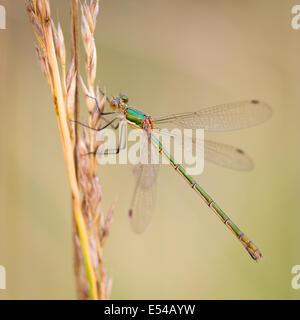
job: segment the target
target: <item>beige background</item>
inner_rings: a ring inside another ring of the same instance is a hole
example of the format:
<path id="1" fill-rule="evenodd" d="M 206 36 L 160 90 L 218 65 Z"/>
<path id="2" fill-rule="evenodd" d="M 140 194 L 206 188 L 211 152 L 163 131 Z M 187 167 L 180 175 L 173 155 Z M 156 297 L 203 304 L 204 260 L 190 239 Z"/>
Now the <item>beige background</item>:
<path id="1" fill-rule="evenodd" d="M 105 263 L 108 272 L 113 278 L 112 298 L 119 299 L 159 298 L 199 299 L 299 299 L 300 292 L 291 288 L 291 267 L 300 263 L 299 160 L 299 136 L 300 110 L 299 106 L 300 32 L 291 28 L 291 8 L 298 1 L 266 0 L 181 1 L 155 0 L 106 0 L 101 2 L 101 13 L 96 32 L 98 55 L 98 78 L 110 94 L 118 94 L 120 90 L 127 92 L 133 104 L 153 116 L 198 109 L 204 106 L 251 98 L 264 100 L 272 106 L 274 112 L 271 120 L 260 126 L 246 130 L 209 135 L 216 140 L 243 147 L 255 160 L 255 170 L 248 173 L 236 172 L 207 163 L 199 182 L 243 230 L 263 250 L 264 258 L 260 263 L 253 262 L 238 242 L 173 170 L 167 166 L 161 168 L 157 189 L 159 193 L 152 223 L 143 235 L 134 235 L 130 228 L 127 214 L 133 183 L 131 168 L 124 166 L 106 166 L 99 170 L 103 191 L 103 207 L 106 211 L 116 198 L 117 206 L 110 237 L 105 250 Z M 72 259 L 70 194 L 51 96 L 36 59 L 34 48 L 35 39 L 21 0 L 3 0 L 7 13 L 7 30 L 0 30 L 0 238 L 0 264 L 5 266 L 7 271 L 7 291 L 0 290 L 0 298 L 30 299 L 75 298 Z M 69 35 L 69 1 L 51 1 L 53 16 L 61 19 L 67 40 Z M 86 120 L 84 111 L 81 118 Z"/>

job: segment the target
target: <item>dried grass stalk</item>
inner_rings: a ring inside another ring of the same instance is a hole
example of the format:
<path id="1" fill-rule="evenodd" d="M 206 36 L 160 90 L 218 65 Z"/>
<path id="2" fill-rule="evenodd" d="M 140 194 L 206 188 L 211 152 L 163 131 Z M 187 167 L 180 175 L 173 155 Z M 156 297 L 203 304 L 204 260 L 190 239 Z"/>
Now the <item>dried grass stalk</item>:
<path id="1" fill-rule="evenodd" d="M 79 97 L 78 84 L 79 74 L 78 33 L 78 0 L 71 0 L 72 29 L 71 61 L 67 72 L 66 63 L 66 49 L 64 37 L 60 24 L 56 27 L 51 17 L 49 0 L 25 0 L 28 13 L 39 45 L 36 49 L 39 62 L 52 92 L 57 118 L 72 195 L 74 222 L 74 264 L 77 288 L 77 296 L 81 299 L 107 299 L 110 295 L 112 280 L 107 278 L 103 264 L 103 247 L 108 235 L 115 206 L 112 206 L 105 218 L 101 210 L 102 191 L 97 172 L 98 166 L 94 155 L 86 156 L 80 156 L 97 149 L 101 143 L 96 141 L 94 130 L 89 133 L 84 129 L 82 137 L 78 132 L 78 128 L 69 120 L 77 120 L 79 112 Z M 101 111 L 104 107 L 105 97 L 100 101 L 99 89 L 94 87 L 96 75 L 97 56 L 94 35 L 99 6 L 99 0 L 91 0 L 89 4 L 84 0 L 81 6 L 82 19 L 81 31 L 85 52 L 85 70 L 87 86 L 80 77 L 89 115 L 89 125 L 93 127 L 101 125 L 101 119 L 94 100 L 88 96 L 97 97 Z"/>

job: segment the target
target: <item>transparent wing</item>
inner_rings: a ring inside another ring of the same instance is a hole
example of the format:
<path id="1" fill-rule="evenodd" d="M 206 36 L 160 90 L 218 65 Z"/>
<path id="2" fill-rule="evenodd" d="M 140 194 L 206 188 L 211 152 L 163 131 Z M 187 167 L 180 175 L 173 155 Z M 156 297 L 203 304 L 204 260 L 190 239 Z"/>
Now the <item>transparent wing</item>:
<path id="1" fill-rule="evenodd" d="M 137 178 L 129 212 L 130 219 L 132 228 L 136 233 L 140 233 L 144 231 L 150 222 L 155 203 L 155 192 L 154 183 L 156 179 L 156 174 L 155 165 L 151 165 L 139 164 L 134 169 Z"/>
<path id="2" fill-rule="evenodd" d="M 152 148 L 152 144 L 144 141 L 140 149 L 141 155 L 145 155 L 147 153 L 148 160 L 148 164 L 140 163 L 134 166 L 134 174 L 136 178 L 136 182 L 134 191 L 131 202 L 129 213 L 132 228 L 136 233 L 140 233 L 144 231 L 150 222 L 155 203 L 155 184 L 157 176 L 158 168 L 158 164 L 151 164 L 151 153 L 153 157 L 153 151 L 156 151 Z M 152 162 L 159 163 L 152 158 Z M 157 152 L 154 155 L 156 157 Z"/>
<path id="3" fill-rule="evenodd" d="M 204 145 L 205 150 L 204 155 L 205 160 L 207 160 L 224 167 L 237 170 L 246 171 L 252 170 L 254 166 L 250 157 L 242 150 L 238 148 L 228 145 L 209 140 L 205 140 Z"/>
<path id="4" fill-rule="evenodd" d="M 204 144 L 204 159 L 218 165 L 235 170 L 246 171 L 252 170 L 254 166 L 251 157 L 239 148 L 229 145 L 205 139 Z M 174 139 L 179 136 L 175 133 L 168 133 L 163 130 L 158 130 L 159 134 L 168 136 L 172 139 Z M 191 137 L 185 137 L 185 139 L 189 139 L 193 143 L 187 144 L 190 146 L 194 145 L 198 143 L 195 138 Z M 184 145 L 183 150 L 191 152 L 189 148 Z M 177 148 L 176 142 L 173 140 L 174 148 Z M 182 164 L 185 165 L 185 163 Z"/>
<path id="5" fill-rule="evenodd" d="M 268 119 L 271 115 L 271 108 L 265 103 L 255 100 L 247 100 L 238 102 L 225 104 L 207 108 L 205 108 L 195 112 L 181 113 L 155 119 L 155 122 L 159 124 L 168 123 L 172 123 L 187 128 L 201 128 L 213 131 L 220 131 L 240 129 L 256 125 Z"/>

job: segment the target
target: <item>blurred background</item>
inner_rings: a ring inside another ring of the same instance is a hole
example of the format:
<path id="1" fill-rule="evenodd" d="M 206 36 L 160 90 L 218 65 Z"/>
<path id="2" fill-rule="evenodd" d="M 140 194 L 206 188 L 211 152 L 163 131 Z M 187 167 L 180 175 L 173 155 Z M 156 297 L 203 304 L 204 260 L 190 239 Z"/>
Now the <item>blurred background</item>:
<path id="1" fill-rule="evenodd" d="M 112 299 L 300 299 L 300 291 L 291 287 L 291 268 L 300 263 L 300 215 L 298 203 L 300 174 L 299 121 L 300 30 L 293 30 L 291 26 L 291 9 L 298 1 L 262 0 L 241 1 L 233 0 L 214 1 L 172 0 L 102 0 L 100 4 L 100 14 L 95 35 L 98 49 L 98 80 L 110 95 L 116 95 L 121 91 L 128 94 L 133 105 L 154 116 L 199 109 L 206 106 L 246 99 L 260 99 L 272 106 L 273 116 L 269 121 L 259 126 L 239 131 L 210 134 L 210 138 L 242 148 L 251 155 L 255 163 L 255 169 L 250 172 L 236 172 L 207 163 L 198 182 L 258 246 L 265 258 L 256 264 L 233 236 L 169 166 L 162 166 L 158 182 L 158 197 L 152 221 L 145 233 L 137 235 L 132 232 L 128 219 L 128 208 L 134 184 L 131 168 L 124 166 L 105 166 L 99 170 L 103 191 L 103 208 L 105 212 L 116 199 L 116 210 L 110 236 L 103 253 L 107 273 L 113 278 Z M 22 1 L 3 0 L 0 4 L 6 7 L 7 30 L 0 30 L 0 162 L 0 265 L 5 266 L 7 274 L 7 290 L 0 290 L 0 299 L 76 299 L 72 261 L 72 228 L 70 192 L 51 94 L 37 61 L 34 48 L 36 41 Z M 69 1 L 52 0 L 52 16 L 61 21 L 67 44 L 70 34 Z M 86 113 L 82 112 L 81 119 L 86 121 Z"/>

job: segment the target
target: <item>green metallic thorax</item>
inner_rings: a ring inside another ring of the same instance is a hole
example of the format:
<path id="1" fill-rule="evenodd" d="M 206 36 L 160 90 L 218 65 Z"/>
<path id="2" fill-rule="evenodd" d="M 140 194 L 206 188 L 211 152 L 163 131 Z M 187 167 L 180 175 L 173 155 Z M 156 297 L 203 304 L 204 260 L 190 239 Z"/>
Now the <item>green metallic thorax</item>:
<path id="1" fill-rule="evenodd" d="M 140 111 L 130 107 L 128 107 L 125 111 L 126 120 L 127 120 L 130 122 L 134 123 L 140 127 L 142 128 L 143 126 L 143 121 L 146 117 L 146 114 Z"/>

